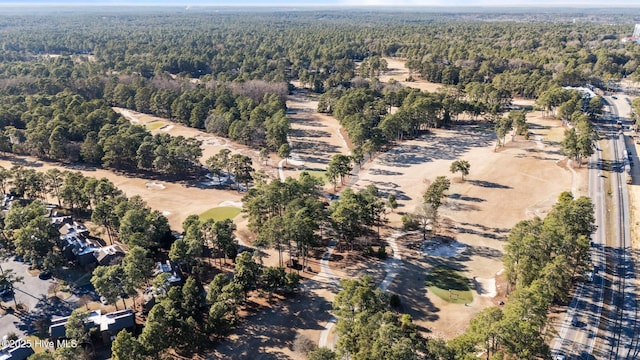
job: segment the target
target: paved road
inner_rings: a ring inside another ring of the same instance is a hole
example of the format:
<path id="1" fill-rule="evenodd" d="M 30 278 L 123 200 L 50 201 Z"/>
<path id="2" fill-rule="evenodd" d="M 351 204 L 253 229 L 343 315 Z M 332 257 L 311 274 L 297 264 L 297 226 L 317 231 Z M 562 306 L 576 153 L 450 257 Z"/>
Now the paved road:
<path id="1" fill-rule="evenodd" d="M 596 151 L 589 161 L 589 194 L 594 204 L 595 219 L 597 228 L 591 239 L 593 244 L 592 251 L 592 261 L 594 265 L 594 273 L 592 283 L 580 283 L 558 330 L 558 335 L 552 344 L 552 354 L 562 353 L 567 355 L 574 354 L 591 354 L 595 343 L 595 335 L 598 329 L 603 301 L 604 279 L 604 272 L 599 269 L 605 269 L 605 256 L 604 252 L 606 239 L 606 224 L 607 214 L 605 202 L 604 179 L 601 175 L 600 164 L 602 164 L 602 152 L 598 146 Z"/>
<path id="2" fill-rule="evenodd" d="M 611 280 L 605 290 L 606 309 L 598 338 L 599 345 L 593 354 L 596 358 L 611 359 L 635 359 L 637 354 L 638 330 L 636 325 L 637 311 L 637 303 L 635 291 L 635 270 L 631 246 L 629 202 L 624 165 L 628 164 L 628 160 L 624 136 L 624 132 L 615 130 L 615 135 L 611 141 L 614 152 L 613 170 L 611 174 L 612 213 L 613 237 L 609 239 L 607 244 L 610 248 L 607 271 L 610 275 Z M 621 120 L 625 127 L 628 121 L 628 103 L 621 98 L 615 99 L 609 98 L 614 115 L 618 116 L 615 121 Z"/>
<path id="3" fill-rule="evenodd" d="M 552 344 L 552 354 L 564 353 L 570 359 L 633 359 L 638 337 L 635 321 L 636 315 L 635 283 L 630 244 L 629 223 L 629 208 L 628 197 L 623 170 L 623 155 L 625 147 L 624 134 L 618 132 L 616 121 L 628 113 L 628 104 L 622 99 L 606 98 L 610 105 L 603 124 L 598 126 L 600 134 L 604 133 L 611 150 L 609 156 L 603 155 L 599 147 L 589 161 L 589 193 L 594 203 L 597 229 L 592 238 L 592 261 L 594 265 L 593 281 L 579 284 L 576 293 L 558 330 L 558 335 Z M 609 177 L 611 188 L 605 188 L 605 177 Z M 607 237 L 607 218 L 612 227 L 608 232 L 613 236 Z M 617 104 L 624 110 L 619 112 Z M 607 196 L 611 200 L 607 204 Z"/>

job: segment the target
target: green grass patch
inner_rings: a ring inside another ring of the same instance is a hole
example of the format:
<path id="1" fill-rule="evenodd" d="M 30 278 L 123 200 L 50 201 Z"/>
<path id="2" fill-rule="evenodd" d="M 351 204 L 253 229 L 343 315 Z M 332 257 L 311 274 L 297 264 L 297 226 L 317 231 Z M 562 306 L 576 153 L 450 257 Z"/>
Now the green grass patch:
<path id="1" fill-rule="evenodd" d="M 326 176 L 326 170 L 316 169 L 305 169 L 304 172 L 306 172 L 313 177 L 317 178 L 321 180 L 325 183 L 329 182 Z"/>
<path id="2" fill-rule="evenodd" d="M 426 285 L 428 290 L 447 302 L 458 304 L 462 304 L 471 303 L 473 300 L 473 295 L 469 283 L 469 279 L 465 278 L 461 273 L 449 267 L 443 266 L 436 266 L 427 274 Z"/>
<path id="3" fill-rule="evenodd" d="M 145 126 L 147 130 L 152 131 L 162 127 L 165 125 L 161 122 L 157 121 L 152 121 L 154 122 L 147 123 Z"/>
<path id="4" fill-rule="evenodd" d="M 241 209 L 236 207 L 226 206 L 221 207 L 217 207 L 210 209 L 199 215 L 200 221 L 205 221 L 209 219 L 214 219 L 215 221 L 219 221 L 227 219 L 232 219 L 236 217 L 241 211 Z"/>

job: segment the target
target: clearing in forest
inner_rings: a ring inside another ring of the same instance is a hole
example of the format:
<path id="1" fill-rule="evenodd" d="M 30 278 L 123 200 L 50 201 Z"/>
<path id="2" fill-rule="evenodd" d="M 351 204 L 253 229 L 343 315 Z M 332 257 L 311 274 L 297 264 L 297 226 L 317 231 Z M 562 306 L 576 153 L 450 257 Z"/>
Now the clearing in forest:
<path id="1" fill-rule="evenodd" d="M 451 338 L 463 332 L 472 317 L 486 307 L 497 304 L 496 294 L 504 293 L 501 277 L 495 275 L 501 273 L 504 238 L 512 226 L 522 219 L 545 215 L 561 192 L 572 189 L 572 173 L 566 169 L 555 133 L 563 131 L 560 121 L 542 118 L 538 111 L 528 115 L 531 131 L 531 141 L 520 138 L 508 139 L 506 147 L 495 150 L 495 134 L 483 125 L 455 127 L 451 130 L 433 130 L 421 137 L 403 142 L 366 164 L 360 171 L 355 187 L 360 189 L 372 183 L 379 187 L 384 198 L 389 193 L 395 194 L 400 207 L 387 215 L 391 227 L 401 227 L 400 217 L 403 213 L 412 212 L 420 202 L 428 183 L 441 174 L 452 180 L 448 198 L 440 211 L 443 227 L 455 246 L 449 249 L 438 249 L 435 253 L 423 244 L 422 235 L 397 240 L 402 261 L 401 272 L 387 289 L 401 296 L 402 310 L 411 314 L 418 327 L 427 334 Z M 328 311 L 336 288 L 323 286 L 322 291 L 304 291 L 299 298 L 278 305 L 278 316 L 255 315 L 248 320 L 245 327 L 217 348 L 216 356 L 234 356 L 235 349 L 242 349 L 242 353 L 303 359 L 304 355 L 291 351 L 296 336 L 303 336 L 316 345 L 329 319 Z M 297 153 L 296 144 L 302 144 L 298 155 L 308 168 L 322 168 L 335 153 L 348 153 L 336 130 L 338 124 L 334 117 L 317 114 L 314 110 L 317 104 L 314 100 L 295 96 L 288 104 L 295 111 L 290 116 L 293 130 L 291 140 Z M 475 279 L 469 283 L 471 297 L 460 303 L 448 302 L 428 291 L 425 281 L 430 270 L 438 266 L 457 269 L 461 279 Z M 328 263 L 332 271 L 348 277 L 369 274 L 379 280 L 384 278 L 384 263 L 347 253 L 334 253 Z M 465 159 L 471 163 L 471 173 L 462 182 L 459 174 L 451 174 L 448 167 L 455 159 Z M 576 188 L 580 194 L 586 194 L 585 168 L 577 170 Z M 304 129 L 321 130 L 313 135 L 294 129 L 302 129 L 307 119 L 312 119 Z M 321 304 L 316 311 L 308 312 L 309 304 Z M 306 104 L 307 112 L 301 113 L 301 104 Z M 300 171 L 288 171 L 286 175 L 294 175 Z M 319 144 L 317 152 L 313 144 Z"/>

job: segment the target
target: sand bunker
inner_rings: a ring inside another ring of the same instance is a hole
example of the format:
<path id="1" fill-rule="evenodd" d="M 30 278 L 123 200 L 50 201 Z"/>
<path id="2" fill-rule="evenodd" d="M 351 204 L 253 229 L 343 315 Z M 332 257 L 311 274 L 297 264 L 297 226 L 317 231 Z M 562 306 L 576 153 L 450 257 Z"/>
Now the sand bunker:
<path id="1" fill-rule="evenodd" d="M 166 188 L 165 185 L 158 183 L 153 182 L 149 182 L 145 184 L 148 189 L 153 189 L 162 190 Z"/>
<path id="2" fill-rule="evenodd" d="M 205 146 L 224 146 L 228 145 L 226 140 L 210 136 L 197 135 L 196 137 L 195 135 L 195 139 L 202 141 L 202 145 Z"/>
<path id="3" fill-rule="evenodd" d="M 477 293 L 481 296 L 488 297 L 492 298 L 496 296 L 497 292 L 496 287 L 496 282 L 495 278 L 482 278 L 474 277 L 474 281 Z"/>
<path id="4" fill-rule="evenodd" d="M 218 205 L 222 207 L 226 206 L 230 206 L 235 207 L 242 208 L 242 202 L 230 201 L 222 201 L 224 202 L 220 202 Z"/>
<path id="5" fill-rule="evenodd" d="M 425 241 L 422 246 L 422 249 L 424 253 L 431 256 L 444 257 L 453 257 L 458 255 L 462 253 L 467 247 L 467 246 L 463 244 L 456 241 L 450 241 L 437 238 L 431 240 Z"/>

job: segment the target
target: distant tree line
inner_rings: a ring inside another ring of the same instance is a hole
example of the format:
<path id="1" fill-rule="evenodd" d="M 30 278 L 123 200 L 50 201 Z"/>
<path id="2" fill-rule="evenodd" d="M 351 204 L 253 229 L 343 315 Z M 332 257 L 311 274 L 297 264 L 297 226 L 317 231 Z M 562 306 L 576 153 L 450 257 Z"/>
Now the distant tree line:
<path id="1" fill-rule="evenodd" d="M 52 95 L 6 96 L 0 106 L 0 121 L 4 125 L 0 131 L 0 147 L 3 151 L 35 156 L 41 159 L 68 162 L 80 162 L 124 171 L 148 171 L 176 176 L 184 176 L 201 168 L 200 159 L 202 153 L 200 140 L 165 134 L 151 135 L 144 127 L 132 124 L 117 114 L 102 100 L 85 100 L 80 96 L 67 91 Z"/>
<path id="2" fill-rule="evenodd" d="M 384 144 L 410 136 L 421 129 L 446 125 L 464 112 L 474 119 L 481 115 L 494 115 L 503 110 L 513 96 L 535 98 L 558 86 L 591 84 L 607 86 L 609 81 L 629 77 L 639 80 L 640 46 L 632 42 L 621 44 L 618 40 L 630 30 L 622 26 L 593 23 L 566 24 L 541 22 L 468 22 L 450 14 L 402 14 L 402 22 L 395 16 L 355 12 L 347 15 L 338 12 L 254 13 L 213 13 L 203 10 L 168 16 L 161 11 L 142 15 L 123 11 L 117 14 L 94 11 L 81 14 L 5 16 L 4 41 L 0 54 L 0 93 L 4 102 L 12 105 L 0 111 L 0 123 L 26 130 L 17 120 L 26 109 L 15 106 L 23 96 L 36 94 L 53 96 L 68 91 L 87 100 L 104 99 L 107 104 L 157 115 L 223 136 L 253 147 L 277 151 L 286 143 L 289 124 L 284 113 L 288 82 L 296 80 L 303 86 L 325 94 L 320 100 L 319 111 L 334 114 L 363 153 L 374 153 Z M 96 164 L 100 154 L 81 154 L 78 147 L 88 136 L 87 148 L 99 134 L 99 129 L 57 127 L 51 113 L 38 114 L 38 122 L 52 122 L 46 139 L 40 134 L 34 134 L 32 150 L 52 159 L 91 160 Z M 449 86 L 443 94 L 423 94 L 410 90 L 401 90 L 399 84 L 381 85 L 377 78 L 387 67 L 385 56 L 406 57 L 408 67 L 426 79 Z M 134 161 L 114 162 L 115 166 L 132 166 Z M 102 114 L 102 121 L 113 123 L 113 115 Z M 34 124 L 28 131 L 42 128 Z M 63 28 L 65 37 L 56 36 Z M 183 27 L 184 20 L 192 25 Z"/>

